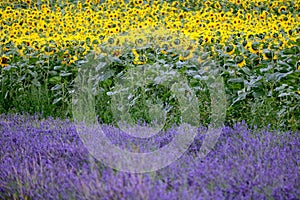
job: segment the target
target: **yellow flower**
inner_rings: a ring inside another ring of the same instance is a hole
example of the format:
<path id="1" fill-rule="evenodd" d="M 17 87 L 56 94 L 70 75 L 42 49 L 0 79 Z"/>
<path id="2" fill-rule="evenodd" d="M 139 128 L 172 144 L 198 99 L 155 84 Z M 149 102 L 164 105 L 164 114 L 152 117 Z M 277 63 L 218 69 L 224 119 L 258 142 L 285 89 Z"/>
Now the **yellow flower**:
<path id="1" fill-rule="evenodd" d="M 40 10 L 36 10 L 36 1 L 30 0 L 23 1 L 30 5 L 27 9 L 15 9 L 12 5 L 13 0 L 0 1 L 0 8 L 3 4 L 4 9 L 0 10 L 1 17 L 0 22 L 3 26 L 1 33 L 8 36 L 7 42 L 13 42 L 19 40 L 29 41 L 26 45 L 33 47 L 36 51 L 40 51 L 44 42 L 51 39 L 58 49 L 66 49 L 63 43 L 68 40 L 71 41 L 85 41 L 88 36 L 91 43 L 97 39 L 100 45 L 108 40 L 98 40 L 101 33 L 108 38 L 114 35 L 125 32 L 130 32 L 134 33 L 139 29 L 145 31 L 146 29 L 164 27 L 161 35 L 167 35 L 165 29 L 180 33 L 191 39 L 199 40 L 201 37 L 201 45 L 215 43 L 218 39 L 218 43 L 223 45 L 230 40 L 232 35 L 238 35 L 237 40 L 244 37 L 237 34 L 244 33 L 244 36 L 252 35 L 250 41 L 265 42 L 276 44 L 280 39 L 283 43 L 280 48 L 289 47 L 284 41 L 296 41 L 297 33 L 294 29 L 298 26 L 299 18 L 295 11 L 299 8 L 299 4 L 286 2 L 282 0 L 269 2 L 263 1 L 251 1 L 233 0 L 225 1 L 221 4 L 217 1 L 205 1 L 203 8 L 196 9 L 196 11 L 184 11 L 179 7 L 185 7 L 189 8 L 189 1 L 182 3 L 173 0 L 171 4 L 161 1 L 155 0 L 152 4 L 146 3 L 142 0 L 133 0 L 126 4 L 122 1 L 116 1 L 108 0 L 104 3 L 99 4 L 100 0 L 92 0 L 80 1 L 76 4 L 66 3 L 66 7 L 62 10 L 56 5 L 51 5 L 48 0 L 41 0 Z M 251 7 L 255 5 L 260 7 L 265 2 L 268 12 L 264 11 L 260 12 L 256 11 L 252 11 Z M 252 53 L 256 53 L 260 52 L 260 48 L 247 46 Z M 279 32 L 280 29 L 286 29 L 288 32 L 284 39 Z M 31 44 L 33 40 L 39 41 L 39 48 Z M 238 12 L 234 11 L 231 4 L 238 4 Z M 294 13 L 290 12 L 289 6 L 294 6 Z M 259 33 L 264 33 L 264 38 L 258 38 Z M 12 50 L 4 45 L 3 45 L 3 49 Z M 231 7 L 225 13 L 225 7 Z M 159 36 L 153 30 L 152 35 Z M 234 49 L 231 50 L 228 54 L 234 53 Z M 142 35 L 146 35 L 150 33 L 143 32 Z M 74 44 L 70 43 L 68 47 L 72 47 Z M 89 51 L 89 46 L 85 48 Z M 115 45 L 114 41 L 111 45 Z M 9 1 L 11 5 L 7 4 Z"/>
<path id="2" fill-rule="evenodd" d="M 133 47 L 132 52 L 135 57 L 138 57 L 140 55 L 136 52 L 138 51 L 134 48 Z"/>
<path id="3" fill-rule="evenodd" d="M 238 66 L 239 67 L 241 68 L 246 65 L 246 63 L 244 55 L 238 55 L 234 57 L 234 60 Z"/>
<path id="4" fill-rule="evenodd" d="M 232 55 L 235 50 L 235 47 L 232 45 L 229 45 L 225 46 L 225 52 L 230 55 Z"/>
<path id="5" fill-rule="evenodd" d="M 243 61 L 237 64 L 240 68 L 241 68 L 246 65 L 246 63 L 244 59 Z"/>
<path id="6" fill-rule="evenodd" d="M 282 6 L 278 9 L 278 13 L 281 13 L 286 11 L 287 10 L 286 6 Z"/>
<path id="7" fill-rule="evenodd" d="M 4 67 L 8 66 L 8 61 L 10 60 L 9 57 L 8 57 L 5 55 L 3 55 L 0 59 L 0 64 L 3 68 Z"/>
<path id="8" fill-rule="evenodd" d="M 77 56 L 73 56 L 73 60 L 76 61 L 78 60 L 78 57 Z"/>
<path id="9" fill-rule="evenodd" d="M 168 53 L 164 50 L 161 50 L 162 55 L 163 54 L 164 54 Z"/>
<path id="10" fill-rule="evenodd" d="M 180 53 L 179 59 L 180 61 L 184 61 L 189 59 L 193 57 L 193 53 L 189 51 L 187 51 L 183 52 L 181 55 Z"/>
<path id="11" fill-rule="evenodd" d="M 268 60 L 269 59 L 264 52 L 263 57 L 264 60 Z"/>
<path id="12" fill-rule="evenodd" d="M 246 45 L 248 49 L 251 53 L 256 54 L 259 52 L 259 44 L 256 42 L 250 42 Z"/>
<path id="13" fill-rule="evenodd" d="M 68 63 L 69 64 L 71 64 L 75 62 L 72 58 Z"/>
<path id="14" fill-rule="evenodd" d="M 240 0 L 236 0 L 235 3 L 239 5 L 239 3 L 240 5 L 242 1 Z"/>
<path id="15" fill-rule="evenodd" d="M 146 63 L 147 61 L 147 57 L 144 55 L 140 55 L 142 56 L 135 57 L 134 60 L 134 64 L 141 65 Z"/>

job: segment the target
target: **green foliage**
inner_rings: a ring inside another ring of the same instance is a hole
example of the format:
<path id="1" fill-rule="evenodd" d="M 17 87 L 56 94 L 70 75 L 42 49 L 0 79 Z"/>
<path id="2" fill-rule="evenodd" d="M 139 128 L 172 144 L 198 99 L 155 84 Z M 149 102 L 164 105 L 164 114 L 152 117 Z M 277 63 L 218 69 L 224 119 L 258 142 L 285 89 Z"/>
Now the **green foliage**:
<path id="1" fill-rule="evenodd" d="M 288 49 L 285 49 L 279 52 L 276 59 L 264 60 L 260 58 L 260 63 L 256 65 L 248 65 L 238 70 L 237 69 L 238 77 L 227 77 L 227 87 L 230 92 L 231 103 L 230 110 L 235 113 L 238 111 L 241 115 L 240 119 L 245 119 L 248 123 L 257 125 L 259 128 L 270 124 L 272 128 L 286 128 L 295 130 L 299 127 L 300 115 L 299 108 L 300 104 L 299 100 L 300 96 L 298 92 L 300 88 L 299 82 L 300 78 L 300 72 L 297 68 L 297 63 L 299 63 L 299 43 L 295 43 L 295 46 Z M 265 50 L 264 53 L 269 54 L 270 50 Z"/>
<path id="2" fill-rule="evenodd" d="M 77 69 L 76 67 L 69 67 L 65 65 L 61 65 L 58 58 L 60 53 L 59 51 L 55 57 L 43 56 L 28 52 L 28 55 L 24 58 L 17 55 L 13 55 L 10 65 L 1 69 L 0 77 L 1 103 L 0 107 L 3 112 L 27 112 L 31 114 L 40 113 L 46 116 L 55 116 L 63 118 L 72 115 L 69 104 L 70 100 L 70 95 L 73 91 L 73 84 Z M 8 56 L 13 52 L 8 52 Z"/>
<path id="3" fill-rule="evenodd" d="M 62 52 L 57 52 L 54 57 L 41 56 L 30 53 L 24 59 L 17 55 L 13 55 L 9 66 L 1 69 L 0 78 L 0 112 L 27 112 L 31 114 L 40 113 L 44 116 L 72 117 L 72 95 L 75 91 L 74 82 L 79 70 L 88 67 L 94 67 L 94 77 L 95 109 L 100 121 L 104 123 L 116 123 L 116 117 L 113 105 L 119 105 L 120 109 L 125 103 L 115 98 L 115 102 L 111 101 L 120 89 L 127 89 L 132 86 L 117 83 L 126 81 L 126 75 L 130 70 L 147 69 L 144 78 L 135 78 L 142 82 L 133 81 L 135 86 L 131 91 L 128 105 L 123 112 L 128 112 L 135 123 L 141 120 L 149 123 L 153 120 L 150 116 L 153 111 L 149 105 L 158 103 L 164 106 L 159 109 L 166 111 L 166 128 L 181 122 L 181 114 L 179 101 L 171 91 L 170 84 L 164 85 L 163 82 L 170 80 L 172 70 L 178 72 L 182 77 L 186 77 L 188 84 L 198 99 L 200 122 L 205 125 L 210 124 L 211 104 L 210 92 L 206 81 L 211 78 L 215 78 L 220 75 L 224 80 L 228 104 L 226 115 L 226 123 L 230 124 L 244 120 L 248 123 L 262 128 L 270 124 L 272 128 L 290 129 L 295 130 L 299 129 L 300 115 L 299 107 L 300 101 L 299 69 L 300 43 L 295 41 L 292 47 L 278 52 L 275 59 L 271 49 L 264 49 L 260 55 L 245 51 L 243 44 L 237 41 L 235 54 L 245 54 L 242 58 L 230 59 L 225 51 L 215 45 L 206 46 L 194 52 L 194 57 L 184 61 L 179 61 L 179 52 L 175 49 L 169 49 L 165 54 L 161 52 L 161 48 L 153 49 L 148 46 L 140 47 L 137 51 L 148 58 L 144 64 L 134 64 L 134 58 L 131 45 L 124 48 L 120 57 L 115 56 L 102 46 L 102 51 L 106 51 L 108 55 L 100 54 L 96 59 L 92 53 L 70 65 L 61 64 Z M 242 68 L 237 65 L 243 59 L 247 62 Z M 212 46 L 217 53 L 212 54 Z M 157 70 L 161 70 L 158 77 Z M 201 58 L 199 62 L 196 58 Z"/>

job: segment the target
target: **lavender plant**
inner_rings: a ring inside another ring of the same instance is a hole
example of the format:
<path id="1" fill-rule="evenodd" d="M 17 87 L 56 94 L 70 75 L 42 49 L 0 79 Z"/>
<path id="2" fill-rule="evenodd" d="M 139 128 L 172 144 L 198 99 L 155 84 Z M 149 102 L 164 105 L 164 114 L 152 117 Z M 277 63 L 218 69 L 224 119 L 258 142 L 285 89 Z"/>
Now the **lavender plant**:
<path id="1" fill-rule="evenodd" d="M 299 168 L 300 152 L 300 141 L 299 132 L 287 132 L 283 133 L 274 131 L 250 129 L 244 124 L 237 124 L 233 127 L 224 127 L 220 138 L 214 149 L 205 158 L 201 159 L 197 156 L 207 128 L 202 127 L 198 129 L 198 133 L 193 143 L 181 158 L 167 167 L 152 173 L 137 174 L 120 172 L 107 167 L 100 162 L 90 158 L 77 133 L 74 123 L 50 118 L 40 120 L 38 116 L 16 115 L 0 115 L 0 199 L 300 199 L 300 172 Z M 123 149 L 133 151 L 146 152 L 167 145 L 178 132 L 173 127 L 153 137 L 143 140 L 130 137 L 125 133 L 114 127 L 105 125 L 103 129 L 108 138 L 116 145 Z"/>

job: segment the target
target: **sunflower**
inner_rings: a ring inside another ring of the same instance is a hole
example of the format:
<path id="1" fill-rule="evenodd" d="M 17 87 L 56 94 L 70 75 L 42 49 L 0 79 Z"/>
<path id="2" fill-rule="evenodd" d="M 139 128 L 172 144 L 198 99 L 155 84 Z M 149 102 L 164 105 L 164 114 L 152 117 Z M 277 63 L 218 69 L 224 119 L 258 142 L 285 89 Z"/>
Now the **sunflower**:
<path id="1" fill-rule="evenodd" d="M 239 67 L 241 68 L 246 65 L 246 63 L 245 59 L 243 55 L 238 55 L 234 57 L 234 60 Z"/>
<path id="2" fill-rule="evenodd" d="M 278 9 L 278 13 L 282 13 L 287 11 L 287 10 L 286 6 L 282 6 Z"/>
<path id="3" fill-rule="evenodd" d="M 234 2 L 238 5 L 240 5 L 242 1 L 241 0 L 237 0 Z"/>
<path id="4" fill-rule="evenodd" d="M 9 57 L 8 57 L 5 55 L 3 55 L 0 59 L 0 65 L 3 67 L 7 67 L 8 65 Z"/>
<path id="5" fill-rule="evenodd" d="M 134 58 L 134 64 L 139 65 L 145 64 L 147 61 L 148 60 L 146 55 L 141 55 Z"/>
<path id="6" fill-rule="evenodd" d="M 203 37 L 204 42 L 206 43 L 210 43 L 211 42 L 211 38 L 213 38 L 209 35 L 207 35 Z"/>
<path id="7" fill-rule="evenodd" d="M 246 65 L 246 62 L 244 58 L 243 61 L 239 63 L 236 64 L 241 68 Z"/>
<path id="8" fill-rule="evenodd" d="M 277 57 L 275 53 L 268 49 L 265 49 L 263 52 L 263 57 L 265 60 L 272 59 L 277 59 Z"/>
<path id="9" fill-rule="evenodd" d="M 247 47 L 247 48 L 251 53 L 256 54 L 259 52 L 259 43 L 257 42 L 250 42 L 246 45 Z"/>
<path id="10" fill-rule="evenodd" d="M 160 45 L 161 51 L 162 54 L 166 54 L 170 47 L 168 46 L 170 46 L 168 42 L 164 42 Z"/>
<path id="11" fill-rule="evenodd" d="M 235 49 L 233 45 L 227 45 L 229 46 L 225 46 L 225 52 L 230 55 L 232 55 Z"/>
<path id="12" fill-rule="evenodd" d="M 180 62 L 181 61 L 184 61 L 189 59 L 193 57 L 193 53 L 191 51 L 187 50 L 183 52 L 182 52 L 179 57 Z"/>
<path id="13" fill-rule="evenodd" d="M 138 57 L 139 55 L 136 49 L 132 49 L 132 52 L 135 57 Z"/>

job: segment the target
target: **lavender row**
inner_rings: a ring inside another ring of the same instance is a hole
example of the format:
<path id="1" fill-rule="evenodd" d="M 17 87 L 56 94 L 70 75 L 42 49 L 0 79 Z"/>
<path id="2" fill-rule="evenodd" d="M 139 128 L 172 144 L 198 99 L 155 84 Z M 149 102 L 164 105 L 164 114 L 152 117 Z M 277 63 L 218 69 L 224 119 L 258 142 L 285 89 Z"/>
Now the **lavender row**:
<path id="1" fill-rule="evenodd" d="M 251 129 L 242 123 L 232 127 L 224 127 L 221 135 L 214 149 L 204 159 L 198 159 L 197 154 L 204 138 L 205 128 L 199 128 L 198 133 L 193 143 L 181 158 L 167 167 L 151 173 L 137 174 L 121 172 L 111 169 L 90 156 L 77 133 L 75 124 L 69 121 L 61 121 L 50 118 L 46 119 L 40 119 L 36 116 L 12 115 L 0 115 L 0 199 L 135 199 L 272 199 L 300 199 L 300 141 L 299 132 L 287 132 L 283 133 L 272 131 Z M 174 128 L 148 139 L 142 141 L 128 136 L 127 134 L 112 126 L 106 126 L 102 129 L 115 145 L 131 150 L 139 144 L 142 152 L 160 148 L 170 142 L 175 135 L 180 133 Z"/>

